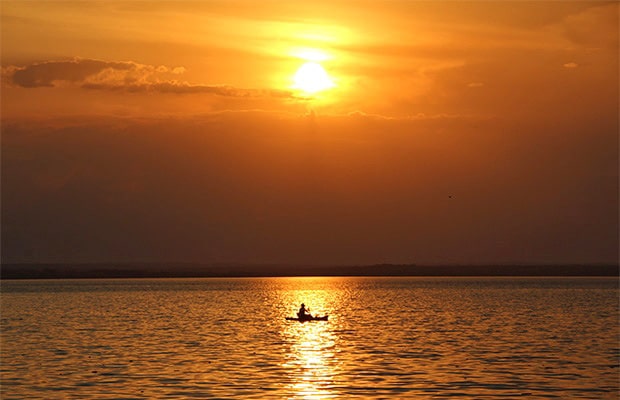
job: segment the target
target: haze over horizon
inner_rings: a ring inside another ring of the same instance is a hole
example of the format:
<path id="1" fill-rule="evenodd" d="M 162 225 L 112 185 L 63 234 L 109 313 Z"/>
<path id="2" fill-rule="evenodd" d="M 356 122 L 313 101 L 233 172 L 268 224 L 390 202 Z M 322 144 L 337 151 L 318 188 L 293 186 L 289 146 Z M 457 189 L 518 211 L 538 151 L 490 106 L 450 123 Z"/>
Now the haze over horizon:
<path id="1" fill-rule="evenodd" d="M 617 2 L 376 2 L 370 1 L 262 2 L 260 8 L 243 1 L 164 2 L 118 1 L 56 2 L 8 0 L 1 4 L 2 263 L 166 262 L 341 265 L 402 264 L 617 264 L 619 240 L 618 206 L 619 6 Z"/>

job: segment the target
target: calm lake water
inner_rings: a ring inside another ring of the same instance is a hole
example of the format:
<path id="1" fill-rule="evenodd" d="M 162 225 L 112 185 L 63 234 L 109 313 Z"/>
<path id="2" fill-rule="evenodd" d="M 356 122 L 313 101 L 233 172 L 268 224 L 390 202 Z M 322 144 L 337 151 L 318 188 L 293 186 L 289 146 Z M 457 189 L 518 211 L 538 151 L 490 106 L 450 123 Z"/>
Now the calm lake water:
<path id="1" fill-rule="evenodd" d="M 255 278 L 247 279 L 173 279 L 6 281 L 1 282 L 1 399 L 8 399 L 330 398 L 348 397 L 371 398 L 506 398 L 617 399 L 619 395 L 619 291 L 617 278 Z M 285 321 L 285 316 L 293 316 L 303 301 L 316 314 L 329 314 L 329 321 L 305 322 Z"/>

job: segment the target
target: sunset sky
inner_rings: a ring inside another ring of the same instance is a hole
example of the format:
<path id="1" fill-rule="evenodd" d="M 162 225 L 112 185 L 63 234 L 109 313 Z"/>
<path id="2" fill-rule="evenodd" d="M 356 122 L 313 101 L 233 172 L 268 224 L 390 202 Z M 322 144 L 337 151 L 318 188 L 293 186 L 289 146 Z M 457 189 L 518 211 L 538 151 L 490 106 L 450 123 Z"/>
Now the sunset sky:
<path id="1" fill-rule="evenodd" d="M 5 1 L 1 2 L 2 262 L 78 262 L 159 261 L 326 264 L 416 263 L 425 264 L 616 263 L 618 259 L 618 110 L 619 6 L 617 2 L 397 1 L 93 1 Z"/>

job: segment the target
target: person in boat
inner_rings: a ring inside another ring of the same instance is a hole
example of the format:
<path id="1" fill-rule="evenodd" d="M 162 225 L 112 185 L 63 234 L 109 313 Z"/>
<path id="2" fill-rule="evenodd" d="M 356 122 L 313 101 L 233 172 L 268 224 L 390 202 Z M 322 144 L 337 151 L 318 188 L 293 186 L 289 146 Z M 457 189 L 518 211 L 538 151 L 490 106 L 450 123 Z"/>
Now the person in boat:
<path id="1" fill-rule="evenodd" d="M 312 318 L 311 314 L 308 311 L 305 307 L 305 304 L 302 303 L 297 315 L 299 319 L 305 319 Z"/>

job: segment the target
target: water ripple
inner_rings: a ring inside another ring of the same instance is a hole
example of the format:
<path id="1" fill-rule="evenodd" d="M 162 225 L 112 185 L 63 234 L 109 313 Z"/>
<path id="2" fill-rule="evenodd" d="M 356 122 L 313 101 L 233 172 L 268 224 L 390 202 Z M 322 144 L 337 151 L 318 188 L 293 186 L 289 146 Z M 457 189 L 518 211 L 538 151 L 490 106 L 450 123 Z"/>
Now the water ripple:
<path id="1" fill-rule="evenodd" d="M 268 279 L 232 279 L 3 282 L 1 331 L 2 337 L 1 398 L 59 399 L 316 398 L 356 397 L 363 398 L 512 398 L 516 397 L 590 399 L 618 399 L 618 285 L 616 280 L 594 279 L 303 278 L 276 278 Z M 303 301 L 316 313 L 331 315 L 328 322 L 299 323 L 284 320 Z"/>

